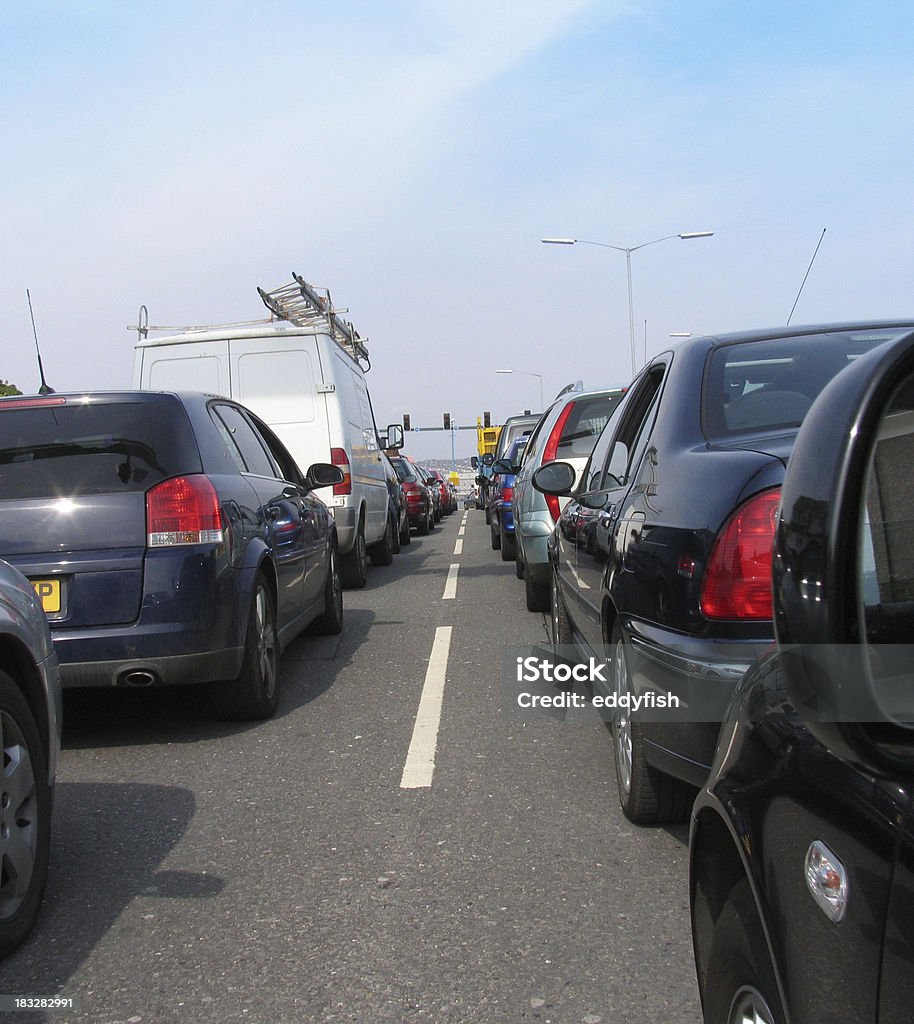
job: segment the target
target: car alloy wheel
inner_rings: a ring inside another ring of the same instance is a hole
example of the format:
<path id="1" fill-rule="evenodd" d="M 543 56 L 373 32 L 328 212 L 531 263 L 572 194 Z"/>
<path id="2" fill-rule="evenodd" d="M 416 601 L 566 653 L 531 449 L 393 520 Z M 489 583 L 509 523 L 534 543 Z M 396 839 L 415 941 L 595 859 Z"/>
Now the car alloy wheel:
<path id="1" fill-rule="evenodd" d="M 368 555 L 366 542 L 364 534 L 364 525 L 360 520 L 352 549 L 341 558 L 341 577 L 344 587 L 351 589 L 362 589 L 366 585 L 368 572 Z"/>
<path id="2" fill-rule="evenodd" d="M 628 708 L 623 706 L 630 691 L 627 663 L 622 635 L 620 631 L 611 651 L 613 689 L 616 699 L 616 708 L 612 726 L 613 742 L 619 790 L 621 795 L 630 796 L 632 785 L 632 725 Z"/>
<path id="3" fill-rule="evenodd" d="M 271 591 L 263 574 L 258 572 L 250 610 L 241 671 L 235 680 L 211 683 L 210 688 L 210 701 L 216 716 L 228 720 L 252 720 L 269 718 L 278 706 L 278 649 L 274 603 Z"/>
<path id="4" fill-rule="evenodd" d="M 343 604 L 342 585 L 339 575 L 337 550 L 335 540 L 330 546 L 328 553 L 327 577 L 324 591 L 325 610 L 315 622 L 312 631 L 321 635 L 338 635 L 343 629 Z"/>
<path id="5" fill-rule="evenodd" d="M 0 770 L 0 957 L 5 956 L 24 940 L 37 916 L 46 882 L 50 848 L 50 789 L 47 778 L 46 757 L 31 710 L 11 677 L 0 671 L 0 751 L 3 755 Z"/>

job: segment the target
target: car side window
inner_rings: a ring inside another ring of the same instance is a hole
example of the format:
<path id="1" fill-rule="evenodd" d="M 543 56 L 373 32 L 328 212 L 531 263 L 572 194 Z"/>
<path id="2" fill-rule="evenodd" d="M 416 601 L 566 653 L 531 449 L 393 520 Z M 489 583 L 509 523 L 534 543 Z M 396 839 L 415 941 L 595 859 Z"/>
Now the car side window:
<path id="1" fill-rule="evenodd" d="M 649 435 L 649 428 L 666 368 L 662 363 L 652 367 L 637 387 L 623 415 L 613 442 L 606 465 L 595 489 L 611 489 L 625 485 L 638 464 Z"/>
<path id="2" fill-rule="evenodd" d="M 282 479 L 300 486 L 304 486 L 304 477 L 302 471 L 289 451 L 271 428 L 265 424 L 256 416 L 250 415 L 249 419 L 258 435 L 279 468 Z"/>
<path id="3" fill-rule="evenodd" d="M 223 424 L 241 455 L 247 472 L 256 475 L 276 478 L 277 472 L 265 448 L 264 443 L 238 407 L 225 404 L 218 404 L 213 407 L 213 412 Z"/>

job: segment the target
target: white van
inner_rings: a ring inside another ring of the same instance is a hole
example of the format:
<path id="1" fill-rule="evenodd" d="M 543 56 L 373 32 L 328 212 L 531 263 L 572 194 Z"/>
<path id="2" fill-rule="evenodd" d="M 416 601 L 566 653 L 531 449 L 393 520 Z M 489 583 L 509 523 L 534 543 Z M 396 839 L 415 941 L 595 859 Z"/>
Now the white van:
<path id="1" fill-rule="evenodd" d="M 333 512 L 338 534 L 341 579 L 346 587 L 364 587 L 369 555 L 375 564 L 390 564 L 398 532 L 397 512 L 391 508 L 381 449 L 362 362 L 368 362 L 364 340 L 333 312 L 328 292 L 325 299 L 296 275 L 295 283 L 269 292 L 258 290 L 271 312 L 283 320 L 220 328 L 188 329 L 182 333 L 152 338 L 141 324 L 135 354 L 133 385 L 140 389 L 198 391 L 227 396 L 247 406 L 271 426 L 303 468 L 317 462 L 330 462 L 341 467 L 346 479 L 322 496 Z M 402 446 L 402 428 L 397 423 L 387 428 L 386 447 Z"/>

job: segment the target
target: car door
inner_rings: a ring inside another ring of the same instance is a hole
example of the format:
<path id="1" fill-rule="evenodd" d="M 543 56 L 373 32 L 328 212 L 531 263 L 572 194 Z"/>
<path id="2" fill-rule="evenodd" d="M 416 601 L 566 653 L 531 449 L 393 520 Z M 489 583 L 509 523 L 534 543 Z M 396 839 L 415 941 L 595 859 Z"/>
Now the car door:
<path id="1" fill-rule="evenodd" d="M 575 552 L 579 607 L 579 631 L 589 647 L 596 652 L 601 652 L 603 644 L 603 599 L 609 577 L 614 573 L 627 546 L 637 541 L 628 535 L 630 531 L 638 533 L 637 518 L 629 498 L 632 481 L 646 448 L 657 402 L 666 371 L 666 361 L 662 360 L 652 365 L 636 384 L 608 444 L 602 443 L 596 447 L 606 454 L 602 467 L 591 464 L 585 490 L 576 497 L 582 509 Z"/>
<path id="2" fill-rule="evenodd" d="M 261 524 L 266 541 L 272 552 L 278 578 L 277 621 L 280 631 L 302 613 L 304 598 L 304 581 L 307 565 L 308 541 L 308 525 L 304 517 L 304 504 L 301 490 L 295 482 L 281 479 L 280 472 L 269 453 L 262 437 L 241 407 L 227 402 L 216 402 L 211 405 L 211 415 L 227 441 L 239 454 L 242 474 L 257 494 Z"/>

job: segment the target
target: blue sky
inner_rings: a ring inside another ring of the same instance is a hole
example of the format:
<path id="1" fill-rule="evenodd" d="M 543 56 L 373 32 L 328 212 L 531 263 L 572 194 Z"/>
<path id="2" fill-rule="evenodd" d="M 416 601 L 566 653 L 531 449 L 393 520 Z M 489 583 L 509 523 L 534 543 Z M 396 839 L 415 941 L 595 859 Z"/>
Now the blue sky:
<path id="1" fill-rule="evenodd" d="M 155 324 L 219 323 L 260 316 L 256 287 L 278 285 L 293 271 L 330 290 L 368 341 L 374 363 L 369 379 L 379 420 L 439 426 L 443 410 L 465 425 L 489 409 L 497 420 L 539 403 L 538 373 L 548 398 L 566 383 L 624 384 L 631 376 L 624 255 L 591 246 L 543 246 L 541 236 L 581 237 L 626 247 L 685 231 L 714 230 L 713 239 L 661 242 L 631 256 L 639 356 L 666 348 L 673 332 L 705 333 L 784 323 L 823 228 L 828 230 L 792 322 L 914 315 L 907 244 L 914 207 L 912 150 L 914 21 L 907 3 L 725 3 L 714 0 L 418 0 L 394 2 L 138 2 L 34 0 L 4 7 L 0 108 L 4 133 L 0 294 L 1 377 L 34 391 L 37 377 L 25 289 L 31 290 L 47 376 L 57 389 L 130 385 L 133 335 L 125 329 L 145 302 Z M 450 455 L 450 441 L 440 432 L 410 437 L 416 456 Z M 458 455 L 472 450 L 471 432 L 460 432 Z M 530 372 L 506 377 L 493 371 L 508 367 Z"/>

